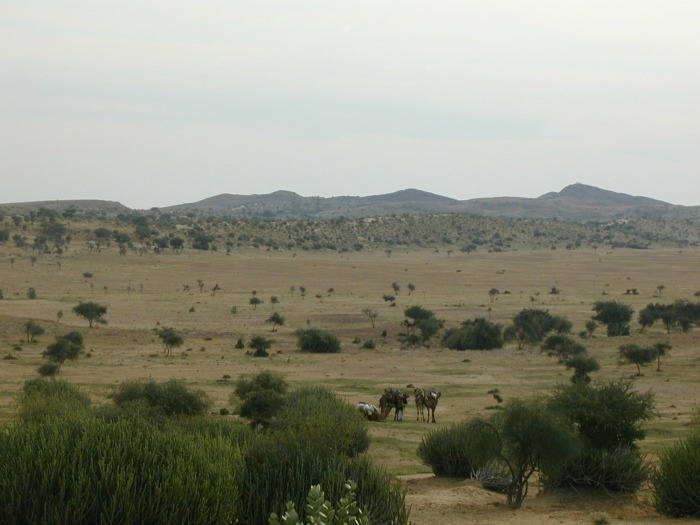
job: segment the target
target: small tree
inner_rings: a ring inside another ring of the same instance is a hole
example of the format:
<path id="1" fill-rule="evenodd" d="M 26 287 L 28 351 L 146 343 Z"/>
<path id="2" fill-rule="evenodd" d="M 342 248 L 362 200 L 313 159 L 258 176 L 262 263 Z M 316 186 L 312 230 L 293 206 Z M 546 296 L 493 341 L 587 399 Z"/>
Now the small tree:
<path id="1" fill-rule="evenodd" d="M 631 363 L 636 365 L 638 370 L 637 376 L 641 376 L 641 367 L 653 361 L 656 357 L 656 351 L 652 348 L 642 347 L 636 344 L 624 344 L 619 347 L 619 356 L 621 361 Z"/>
<path id="2" fill-rule="evenodd" d="M 419 306 L 413 306 L 408 308 L 404 312 L 405 318 L 402 324 L 405 329 L 405 334 L 408 342 L 414 344 L 420 342 L 425 343 L 440 330 L 444 323 L 437 319 L 432 311 Z"/>
<path id="3" fill-rule="evenodd" d="M 56 341 L 48 346 L 44 352 L 43 357 L 47 358 L 56 366 L 55 373 L 58 373 L 63 363 L 67 360 L 74 360 L 78 358 L 84 347 L 82 335 L 79 332 L 74 331 L 62 336 L 56 336 Z"/>
<path id="4" fill-rule="evenodd" d="M 661 357 L 667 355 L 672 348 L 671 344 L 667 342 L 658 342 L 653 345 L 653 349 L 657 360 L 657 372 L 660 372 L 660 361 Z"/>
<path id="5" fill-rule="evenodd" d="M 410 283 L 408 283 L 407 287 L 409 296 L 414 292 L 416 288 L 414 284 Z"/>
<path id="6" fill-rule="evenodd" d="M 249 299 L 249 304 L 253 306 L 255 311 L 257 308 L 257 306 L 263 302 L 261 299 L 255 296 L 254 296 Z"/>
<path id="7" fill-rule="evenodd" d="M 393 282 L 391 285 L 391 287 L 393 290 L 395 295 L 398 295 L 399 292 L 401 287 L 400 286 L 397 282 Z"/>
<path id="8" fill-rule="evenodd" d="M 372 328 L 375 328 L 375 322 L 378 316 L 378 313 L 374 310 L 370 308 L 366 308 L 362 310 L 362 312 L 371 322 L 372 326 Z"/>
<path id="9" fill-rule="evenodd" d="M 393 307 L 396 306 L 396 297 L 392 295 L 385 294 L 384 296 L 383 294 L 383 300 L 386 302 L 391 303 L 388 305 Z"/>
<path id="10" fill-rule="evenodd" d="M 541 347 L 541 351 L 546 353 L 550 356 L 557 356 L 559 363 L 562 363 L 573 356 L 585 355 L 587 351 L 585 347 L 570 337 L 562 334 L 553 334 L 546 338 Z"/>
<path id="11" fill-rule="evenodd" d="M 585 327 L 588 334 L 588 337 L 593 337 L 593 333 L 594 333 L 598 326 L 598 325 L 593 319 L 589 320 L 585 323 Z"/>
<path id="12" fill-rule="evenodd" d="M 273 306 L 279 303 L 279 299 L 278 297 L 273 295 L 273 296 L 270 297 L 270 302 Z"/>
<path id="13" fill-rule="evenodd" d="M 102 318 L 107 312 L 107 307 L 94 302 L 81 302 L 79 305 L 75 306 L 72 310 L 76 315 L 87 320 L 91 329 L 95 323 L 106 324 L 106 321 Z"/>
<path id="14" fill-rule="evenodd" d="M 510 507 L 514 509 L 519 508 L 527 495 L 529 480 L 534 473 L 544 468 L 550 471 L 562 467 L 580 452 L 580 443 L 572 427 L 556 413 L 547 409 L 542 402 L 517 400 L 509 403 L 492 417 L 490 421 L 483 421 L 479 434 L 477 453 L 483 454 L 486 458 L 506 467 L 509 474 L 509 483 L 507 489 L 507 500 Z"/>
<path id="15" fill-rule="evenodd" d="M 494 302 L 497 295 L 500 293 L 498 289 L 494 288 L 491 288 L 488 293 L 489 297 L 491 302 Z"/>
<path id="16" fill-rule="evenodd" d="M 275 312 L 265 321 L 268 323 L 272 324 L 272 328 L 271 331 L 276 331 L 276 326 L 280 326 L 284 325 L 285 320 L 283 316 L 276 312 Z"/>
<path id="17" fill-rule="evenodd" d="M 584 355 L 575 355 L 575 356 L 568 358 L 564 363 L 567 369 L 574 369 L 574 373 L 570 381 L 575 384 L 587 384 L 591 382 L 590 373 L 599 370 L 600 366 L 595 358 Z"/>
<path id="18" fill-rule="evenodd" d="M 273 340 L 266 338 L 262 336 L 253 336 L 247 345 L 253 350 L 253 356 L 258 357 L 265 357 L 269 356 L 268 349 L 272 346 Z"/>
<path id="19" fill-rule="evenodd" d="M 504 334 L 505 341 L 516 341 L 519 349 L 523 348 L 525 344 L 535 345 L 541 343 L 548 333 L 555 332 L 561 334 L 570 333 L 572 325 L 568 320 L 562 317 L 552 315 L 546 310 L 531 308 L 527 308 L 522 310 L 514 316 L 512 324 L 505 329 Z"/>
<path id="20" fill-rule="evenodd" d="M 631 306 L 615 301 L 598 301 L 594 304 L 593 309 L 597 314 L 592 319 L 607 325 L 607 334 L 609 337 L 616 336 L 629 335 L 631 331 L 629 323 L 635 310 Z"/>
<path id="21" fill-rule="evenodd" d="M 178 348 L 183 345 L 184 339 L 182 335 L 173 328 L 167 327 L 161 327 L 155 330 L 163 345 L 166 356 L 169 356 L 173 348 Z"/>
<path id="22" fill-rule="evenodd" d="M 25 331 L 26 337 L 27 342 L 36 342 L 36 337 L 44 334 L 45 330 L 39 325 L 30 319 L 22 325 Z"/>

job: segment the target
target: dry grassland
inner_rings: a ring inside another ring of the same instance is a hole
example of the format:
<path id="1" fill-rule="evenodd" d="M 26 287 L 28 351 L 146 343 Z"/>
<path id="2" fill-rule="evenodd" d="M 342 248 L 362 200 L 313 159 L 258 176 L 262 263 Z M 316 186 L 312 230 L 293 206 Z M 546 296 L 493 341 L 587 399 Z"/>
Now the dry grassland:
<path id="1" fill-rule="evenodd" d="M 619 299 L 639 310 L 649 302 L 691 299 L 700 286 L 700 252 L 691 250 L 533 251 L 460 254 L 429 251 L 338 253 L 254 251 L 227 254 L 189 250 L 180 254 L 118 255 L 114 249 L 91 254 L 79 249 L 62 256 L 60 267 L 54 257 L 42 257 L 32 266 L 28 257 L 17 257 L 12 268 L 9 252 L 1 253 L 0 283 L 5 299 L 0 302 L 0 354 L 17 357 L 0 364 L 0 419 L 12 419 L 14 397 L 25 379 L 36 377 L 42 351 L 55 335 L 80 328 L 90 355 L 64 365 L 59 376 L 86 389 L 100 403 L 115 384 L 134 378 L 181 379 L 211 395 L 215 411 L 228 406 L 236 379 L 266 369 L 282 372 L 291 386 L 324 384 L 352 403 L 362 400 L 375 403 L 385 387 L 414 385 L 439 389 L 443 394 L 436 412 L 437 425 L 416 422 L 412 403 L 405 422 L 372 423 L 373 443 L 368 454 L 404 481 L 415 523 L 591 523 L 590 512 L 606 511 L 614 523 L 671 523 L 652 512 L 646 492 L 620 500 L 588 495 L 554 494 L 530 495 L 520 511 L 509 511 L 502 496 L 489 494 L 471 481 L 435 479 L 416 456 L 416 446 L 429 430 L 485 412 L 495 401 L 487 391 L 496 387 L 506 400 L 549 392 L 559 382 L 567 382 L 571 373 L 536 349 L 517 350 L 513 345 L 491 352 L 450 351 L 435 344 L 430 348 L 402 349 L 397 340 L 405 307 L 417 304 L 434 311 L 450 327 L 474 317 L 489 317 L 505 326 L 517 311 L 533 305 L 572 320 L 575 334 L 583 329 L 596 299 Z M 617 363 L 617 346 L 623 342 L 650 343 L 667 340 L 674 346 L 658 373 L 651 364 L 635 382 L 638 388 L 656 392 L 659 417 L 649 425 L 644 450 L 652 455 L 687 431 L 690 415 L 700 395 L 698 375 L 700 332 L 666 334 L 659 325 L 640 334 L 635 320 L 633 336 L 623 340 L 606 338 L 602 326 L 594 338 L 582 342 L 603 367 L 594 375 L 601 379 L 628 377 L 636 373 L 636 367 Z M 342 353 L 328 355 L 302 354 L 296 348 L 295 329 L 309 326 L 327 329 L 341 338 Z M 92 329 L 70 311 L 81 299 L 108 305 L 107 325 Z M 255 334 L 275 339 L 270 358 L 254 358 L 233 347 L 238 337 L 248 339 Z M 153 330 L 159 324 L 183 331 L 185 345 L 166 358 Z M 32 318 L 48 331 L 36 344 L 25 343 L 21 352 L 11 347 L 23 338 L 22 323 Z M 275 310 L 285 317 L 286 324 L 273 333 L 265 321 Z M 392 281 L 402 286 L 393 309 L 381 297 L 392 293 Z M 375 329 L 361 311 L 370 307 L 379 313 Z M 351 341 L 374 339 L 378 346 L 371 351 Z M 264 302 L 255 309 L 249 303 L 253 289 Z M 39 298 L 28 301 L 25 290 L 34 286 Z M 501 291 L 492 303 L 487 292 L 493 287 Z M 660 283 L 664 285 L 662 298 L 654 296 Z M 208 291 L 217 283 L 221 289 L 214 296 Z M 204 293 L 198 292 L 197 279 L 204 281 Z M 548 293 L 554 285 L 561 290 L 558 296 Z M 640 295 L 622 295 L 634 287 Z M 279 297 L 279 305 L 270 304 L 272 295 Z M 409 296 L 408 282 L 417 288 Z M 308 289 L 302 299 L 299 287 Z"/>

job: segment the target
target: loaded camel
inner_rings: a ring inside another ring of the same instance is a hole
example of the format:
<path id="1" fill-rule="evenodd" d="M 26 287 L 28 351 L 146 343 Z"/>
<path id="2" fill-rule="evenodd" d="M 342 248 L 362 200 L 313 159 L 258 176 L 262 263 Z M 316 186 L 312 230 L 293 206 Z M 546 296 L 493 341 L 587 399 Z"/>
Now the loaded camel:
<path id="1" fill-rule="evenodd" d="M 414 391 L 417 414 L 417 421 L 421 420 L 426 421 L 424 413 L 424 408 L 427 408 L 428 412 L 428 417 L 427 421 L 431 422 L 431 410 L 432 412 L 432 422 L 435 423 L 435 408 L 437 407 L 438 401 L 441 396 L 441 392 L 430 389 L 427 391 L 421 388 L 415 388 Z"/>
<path id="2" fill-rule="evenodd" d="M 403 421 L 404 409 L 408 402 L 409 396 L 400 392 L 399 390 L 387 388 L 384 394 L 380 399 L 379 402 L 382 413 L 387 409 L 387 417 L 391 410 L 391 409 L 395 409 L 394 421 Z"/>

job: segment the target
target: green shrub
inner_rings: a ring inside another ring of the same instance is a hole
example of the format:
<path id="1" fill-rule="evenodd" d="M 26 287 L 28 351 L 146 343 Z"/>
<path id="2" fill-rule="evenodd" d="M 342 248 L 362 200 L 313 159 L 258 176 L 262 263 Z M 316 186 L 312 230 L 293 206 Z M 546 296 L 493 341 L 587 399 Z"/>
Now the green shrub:
<path id="1" fill-rule="evenodd" d="M 626 447 L 621 447 L 611 450 L 589 449 L 585 451 L 574 460 L 567 463 L 562 470 L 553 475 L 545 468 L 541 477 L 543 484 L 548 487 L 580 487 L 585 486 L 601 488 L 611 492 L 632 492 L 641 488 L 649 477 L 650 467 L 645 457 L 639 450 Z"/>
<path id="2" fill-rule="evenodd" d="M 281 394 L 287 393 L 287 384 L 284 378 L 281 374 L 269 371 L 263 371 L 249 378 L 245 377 L 236 382 L 235 395 L 240 399 L 244 399 L 252 392 L 259 390 L 272 390 Z"/>
<path id="3" fill-rule="evenodd" d="M 284 406 L 270 427 L 270 431 L 289 433 L 300 442 L 304 442 L 316 449 L 319 454 L 332 454 L 339 453 L 353 457 L 367 450 L 370 443 L 367 420 L 352 406 L 331 391 L 321 387 L 306 387 L 291 392 L 286 398 Z"/>
<path id="4" fill-rule="evenodd" d="M 551 408 L 564 414 L 576 427 L 584 445 L 583 452 L 560 471 L 554 472 L 543 469 L 543 482 L 548 486 L 587 486 L 602 487 L 612 491 L 633 491 L 639 489 L 648 478 L 649 468 L 644 457 L 638 450 L 637 442 L 646 436 L 641 424 L 655 415 L 654 398 L 652 392 L 637 392 L 629 381 L 612 381 L 596 384 L 581 384 L 559 385 L 549 402 Z"/>
<path id="5" fill-rule="evenodd" d="M 655 506 L 658 512 L 665 515 L 676 517 L 700 517 L 700 433 L 694 432 L 662 452 L 659 457 L 660 461 L 659 468 L 652 474 L 652 488 Z"/>
<path id="6" fill-rule="evenodd" d="M 235 491 L 241 463 L 238 449 L 223 440 L 160 430 L 143 422 L 122 419 L 116 422 L 109 422 L 96 418 L 52 418 L 38 424 L 23 424 L 6 427 L 0 432 L 0 519 L 3 523 L 36 524 L 152 523 L 189 523 L 228 524 L 236 512 Z"/>
<path id="7" fill-rule="evenodd" d="M 89 397 L 76 386 L 65 381 L 57 380 L 34 379 L 25 382 L 18 400 L 18 406 L 17 415 L 20 420 L 26 422 L 37 422 L 50 417 L 78 416 L 88 414 L 92 406 Z"/>
<path id="8" fill-rule="evenodd" d="M 262 435 L 251 444 L 244 457 L 243 477 L 239 486 L 241 495 L 236 518 L 238 523 L 265 524 L 271 513 L 283 514 L 290 500 L 297 509 L 305 509 L 308 488 L 315 484 L 322 484 L 330 501 L 336 501 L 342 497 L 347 478 L 356 480 L 357 486 L 356 493 L 358 505 L 367 511 L 371 524 L 401 525 L 409 523 L 409 511 L 405 505 L 405 492 L 400 485 L 393 484 L 390 476 L 384 471 L 373 466 L 369 458 L 362 456 L 349 460 L 343 455 L 321 456 L 305 442 L 298 442 L 291 434 Z"/>
<path id="9" fill-rule="evenodd" d="M 284 404 L 287 385 L 282 375 L 268 371 L 264 371 L 250 378 L 243 378 L 238 381 L 234 392 L 230 398 L 231 403 L 238 406 L 235 413 L 249 420 L 252 427 L 267 426 L 270 422 L 281 410 Z"/>
<path id="10" fill-rule="evenodd" d="M 337 353 L 341 351 L 340 342 L 336 336 L 328 332 L 313 328 L 297 330 L 296 334 L 298 339 L 298 346 L 302 352 L 321 353 Z"/>
<path id="11" fill-rule="evenodd" d="M 473 421 L 463 421 L 431 432 L 424 436 L 418 448 L 417 454 L 422 461 L 431 468 L 436 476 L 471 478 L 474 472 L 486 467 L 488 463 L 481 459 L 481 455 L 475 449 L 479 442 L 476 438 L 480 426 Z"/>
<path id="12" fill-rule="evenodd" d="M 462 323 L 460 328 L 447 330 L 443 338 L 443 342 L 449 349 L 458 350 L 488 350 L 503 347 L 503 338 L 500 325 L 491 322 L 482 318 L 478 318 Z"/>
<path id="13" fill-rule="evenodd" d="M 183 381 L 171 380 L 164 383 L 157 383 L 151 379 L 147 381 L 130 381 L 122 383 L 117 389 L 117 391 L 109 396 L 117 407 L 128 409 L 135 407 L 145 407 L 149 416 L 154 417 L 192 416 L 206 414 L 211 403 L 206 393 L 200 390 L 193 391 L 186 386 Z"/>

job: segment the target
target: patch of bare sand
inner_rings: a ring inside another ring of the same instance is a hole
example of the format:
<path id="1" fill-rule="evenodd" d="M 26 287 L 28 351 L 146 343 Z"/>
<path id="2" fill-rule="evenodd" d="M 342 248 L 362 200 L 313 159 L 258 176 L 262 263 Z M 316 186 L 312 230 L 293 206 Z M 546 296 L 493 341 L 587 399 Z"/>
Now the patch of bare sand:
<path id="1" fill-rule="evenodd" d="M 406 503 L 411 509 L 411 522 L 416 525 L 506 524 L 510 525 L 553 524 L 571 525 L 578 524 L 593 524 L 593 513 L 607 513 L 611 524 L 655 524 L 664 525 L 677 524 L 678 520 L 663 518 L 655 512 L 650 501 L 633 495 L 614 497 L 595 491 L 550 491 L 538 493 L 533 486 L 521 509 L 514 510 L 508 507 L 505 496 L 485 490 L 478 481 L 447 478 L 438 478 L 430 474 L 398 477 L 407 491 Z"/>

